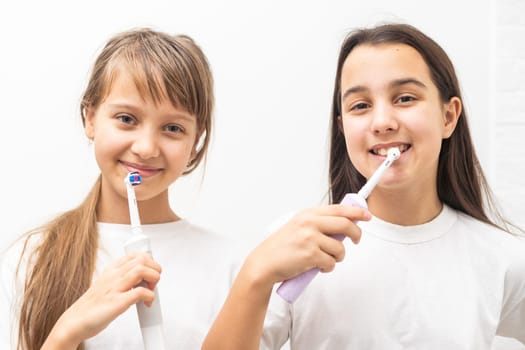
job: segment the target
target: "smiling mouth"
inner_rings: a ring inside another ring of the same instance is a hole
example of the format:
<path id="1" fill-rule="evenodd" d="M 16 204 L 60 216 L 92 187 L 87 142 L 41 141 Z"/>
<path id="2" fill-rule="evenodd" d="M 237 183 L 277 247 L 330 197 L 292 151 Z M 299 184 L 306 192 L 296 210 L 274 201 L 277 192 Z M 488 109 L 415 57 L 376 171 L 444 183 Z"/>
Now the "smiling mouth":
<path id="1" fill-rule="evenodd" d="M 386 148 L 381 148 L 371 149 L 370 152 L 375 155 L 384 156 L 386 157 L 388 153 L 388 150 L 393 147 L 391 147 Z M 400 153 L 403 153 L 408 150 L 411 146 L 410 144 L 400 144 L 402 145 L 394 146 L 395 147 L 396 147 L 399 149 Z"/>
<path id="2" fill-rule="evenodd" d="M 121 165 L 125 168 L 130 172 L 137 172 L 143 177 L 149 177 L 157 174 L 161 172 L 163 168 L 154 168 L 152 167 L 139 165 L 137 164 L 120 161 Z"/>

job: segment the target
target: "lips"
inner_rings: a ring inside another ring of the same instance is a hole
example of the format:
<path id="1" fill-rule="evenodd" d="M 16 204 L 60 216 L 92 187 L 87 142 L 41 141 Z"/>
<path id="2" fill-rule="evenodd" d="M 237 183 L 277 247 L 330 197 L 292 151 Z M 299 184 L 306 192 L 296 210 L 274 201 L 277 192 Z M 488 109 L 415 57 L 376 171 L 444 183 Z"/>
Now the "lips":
<path id="1" fill-rule="evenodd" d="M 155 175 L 159 173 L 164 169 L 160 168 L 150 166 L 134 163 L 124 161 L 120 161 L 121 165 L 123 165 L 128 171 L 129 172 L 137 172 L 143 177 L 150 177 Z"/>

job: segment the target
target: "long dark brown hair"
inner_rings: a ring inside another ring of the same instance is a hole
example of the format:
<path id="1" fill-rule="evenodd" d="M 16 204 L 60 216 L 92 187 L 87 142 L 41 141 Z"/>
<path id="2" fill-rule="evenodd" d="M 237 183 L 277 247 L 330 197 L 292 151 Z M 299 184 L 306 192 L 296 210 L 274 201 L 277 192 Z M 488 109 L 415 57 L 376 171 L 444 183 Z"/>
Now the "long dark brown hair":
<path id="1" fill-rule="evenodd" d="M 173 36 L 146 28 L 140 28 L 118 34 L 109 40 L 96 60 L 80 106 L 83 123 L 86 109 L 98 107 L 109 93 L 116 69 L 128 69 L 140 93 L 157 101 L 167 97 L 175 107 L 181 107 L 197 117 L 198 134 L 200 138 L 199 146 L 185 173 L 193 171 L 205 157 L 209 142 L 212 125 L 212 113 L 214 105 L 213 82 L 211 71 L 205 55 L 192 39 L 184 35 Z M 98 239 L 96 210 L 100 193 L 101 181 L 100 175 L 90 193 L 80 206 L 61 215 L 44 226 L 29 233 L 19 264 L 19 272 L 23 270 L 24 262 L 30 262 L 24 277 L 24 291 L 18 327 L 18 348 L 25 350 L 39 350 L 58 319 L 90 286 L 95 268 Z M 35 250 L 30 250 L 28 243 L 31 237 L 37 237 L 40 243 Z M 82 343 L 78 349 L 85 349 Z"/>
<path id="2" fill-rule="evenodd" d="M 346 193 L 359 191 L 366 181 L 363 175 L 355 168 L 347 154 L 345 138 L 339 127 L 337 119 L 341 116 L 341 77 L 343 64 L 353 49 L 360 45 L 378 45 L 388 43 L 405 44 L 417 50 L 427 64 L 433 82 L 436 86 L 443 104 L 455 96 L 462 99 L 458 81 L 453 64 L 443 49 L 432 39 L 411 25 L 405 24 L 384 24 L 371 28 L 362 28 L 351 32 L 344 40 L 339 53 L 331 111 L 329 175 L 330 183 L 329 199 L 331 203 L 339 203 Z M 469 129 L 465 108 L 463 108 L 452 136 L 442 140 L 436 183 L 439 199 L 444 203 L 483 222 L 508 230 L 510 225 L 499 212 L 475 151 Z M 487 214 L 487 210 L 491 213 L 492 218 Z"/>

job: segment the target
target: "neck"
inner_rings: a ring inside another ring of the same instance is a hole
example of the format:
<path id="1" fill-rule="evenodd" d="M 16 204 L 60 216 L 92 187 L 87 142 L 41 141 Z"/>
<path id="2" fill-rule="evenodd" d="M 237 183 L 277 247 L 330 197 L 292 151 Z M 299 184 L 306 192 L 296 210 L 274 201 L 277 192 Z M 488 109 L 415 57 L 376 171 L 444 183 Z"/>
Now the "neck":
<path id="1" fill-rule="evenodd" d="M 130 217 L 127 197 L 105 188 L 103 181 L 99 201 L 97 205 L 97 221 L 107 223 L 130 224 Z M 169 204 L 168 192 L 167 190 L 154 197 L 143 200 L 138 199 L 138 207 L 141 224 L 152 224 L 176 221 L 180 219 L 173 211 Z"/>
<path id="2" fill-rule="evenodd" d="M 367 201 L 370 212 L 382 220 L 395 224 L 405 226 L 419 225 L 431 221 L 441 212 L 442 204 L 438 197 L 437 192 L 433 191 L 411 191 L 411 194 L 404 191 L 400 193 L 385 191 L 377 188 L 370 196 Z"/>

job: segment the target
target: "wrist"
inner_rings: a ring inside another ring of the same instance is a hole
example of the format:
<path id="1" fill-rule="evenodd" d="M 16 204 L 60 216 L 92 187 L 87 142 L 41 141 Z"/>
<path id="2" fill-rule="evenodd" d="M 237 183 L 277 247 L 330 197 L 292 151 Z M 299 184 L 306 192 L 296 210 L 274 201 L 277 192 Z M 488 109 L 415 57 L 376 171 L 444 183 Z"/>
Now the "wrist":
<path id="1" fill-rule="evenodd" d="M 268 267 L 264 262 L 256 258 L 250 256 L 246 260 L 239 273 L 239 276 L 243 284 L 246 288 L 264 293 L 266 292 L 270 293 L 276 281 Z"/>
<path id="2" fill-rule="evenodd" d="M 74 336 L 74 332 L 69 328 L 61 326 L 59 319 L 49 334 L 41 349 L 42 350 L 75 350 L 83 340 Z"/>

